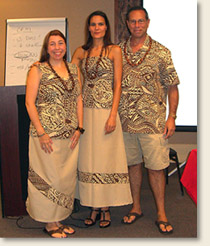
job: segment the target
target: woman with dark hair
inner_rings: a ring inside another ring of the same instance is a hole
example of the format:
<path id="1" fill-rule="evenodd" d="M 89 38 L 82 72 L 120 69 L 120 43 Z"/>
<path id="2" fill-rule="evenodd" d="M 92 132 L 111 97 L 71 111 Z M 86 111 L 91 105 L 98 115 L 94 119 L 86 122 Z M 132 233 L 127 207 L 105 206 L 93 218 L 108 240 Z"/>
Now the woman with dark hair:
<path id="1" fill-rule="evenodd" d="M 28 185 L 28 197 L 26 203 L 27 210 L 30 216 L 35 220 L 46 223 L 44 231 L 54 238 L 62 238 L 74 233 L 74 229 L 69 226 L 61 224 L 61 221 L 67 218 L 71 213 L 73 208 L 76 180 L 76 176 L 78 153 L 79 147 L 78 143 L 83 125 L 83 109 L 81 91 L 81 85 L 77 65 L 66 62 L 66 41 L 64 36 L 59 30 L 53 30 L 46 35 L 42 48 L 40 62 L 33 64 L 28 72 L 26 94 L 26 107 L 31 120 L 29 142 L 29 162 Z"/>
<path id="2" fill-rule="evenodd" d="M 91 13 L 88 18 L 86 22 L 86 26 L 85 30 L 86 36 L 86 41 L 84 45 L 81 47 L 85 50 L 88 50 L 93 44 L 93 38 L 89 29 L 91 22 L 91 18 L 98 15 L 99 16 L 101 16 L 104 20 L 106 27 L 106 31 L 104 37 L 103 36 L 104 47 L 111 45 L 113 45 L 113 43 L 111 41 L 111 34 L 109 21 L 105 13 L 101 11 L 96 11 L 92 13 Z"/>
<path id="3" fill-rule="evenodd" d="M 126 205 L 132 203 L 125 151 L 121 126 L 118 113 L 118 108 L 121 92 L 122 60 L 121 50 L 117 45 L 113 45 L 110 38 L 110 29 L 109 22 L 105 14 L 100 11 L 95 11 L 88 17 L 86 27 L 86 43 L 82 46 L 76 49 L 71 62 L 80 66 L 84 77 L 83 92 L 84 116 L 84 126 L 86 130 L 85 135 L 81 137 L 78 166 L 79 199 L 81 204 L 92 208 L 90 217 L 85 220 L 86 226 L 91 226 L 95 224 L 96 220 L 100 218 L 99 227 L 104 228 L 110 226 L 111 219 L 109 207 Z"/>

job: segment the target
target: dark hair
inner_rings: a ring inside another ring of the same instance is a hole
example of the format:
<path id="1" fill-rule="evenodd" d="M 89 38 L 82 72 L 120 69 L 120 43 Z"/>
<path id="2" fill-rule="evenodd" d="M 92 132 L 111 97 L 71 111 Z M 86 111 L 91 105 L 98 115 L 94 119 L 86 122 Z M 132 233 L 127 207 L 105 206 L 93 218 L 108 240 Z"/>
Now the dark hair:
<path id="1" fill-rule="evenodd" d="M 126 21 L 129 20 L 129 16 L 130 12 L 137 10 L 141 10 L 144 11 L 146 19 L 147 19 L 148 21 L 149 17 L 148 13 L 146 9 L 140 6 L 135 6 L 129 9 L 128 10 L 126 16 Z"/>
<path id="2" fill-rule="evenodd" d="M 62 32 L 58 30 L 53 30 L 51 31 L 45 36 L 42 47 L 41 51 L 40 58 L 39 62 L 44 62 L 49 60 L 48 47 L 49 40 L 51 36 L 60 36 L 65 42 L 66 45 L 66 39 Z M 67 57 L 67 54 L 65 54 L 63 58 L 65 61 Z"/>
<path id="3" fill-rule="evenodd" d="M 93 39 L 89 30 L 90 22 L 92 17 L 95 16 L 100 16 L 104 18 L 107 29 L 103 40 L 104 42 L 104 47 L 108 47 L 106 46 L 113 44 L 111 40 L 111 36 L 110 27 L 109 21 L 105 13 L 101 11 L 96 11 L 92 13 L 88 16 L 86 23 L 85 30 L 85 39 L 86 37 L 85 44 L 81 47 L 85 50 L 87 50 L 92 46 L 93 42 Z"/>

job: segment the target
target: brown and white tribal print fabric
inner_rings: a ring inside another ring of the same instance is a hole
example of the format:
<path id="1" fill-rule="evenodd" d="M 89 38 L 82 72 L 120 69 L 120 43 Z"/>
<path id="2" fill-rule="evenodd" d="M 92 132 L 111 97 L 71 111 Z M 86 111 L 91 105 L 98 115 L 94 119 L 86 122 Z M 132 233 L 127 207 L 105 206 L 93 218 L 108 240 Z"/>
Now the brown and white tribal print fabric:
<path id="1" fill-rule="evenodd" d="M 59 205 L 65 208 L 70 209 L 72 210 L 73 208 L 74 198 L 58 191 L 54 188 L 52 187 L 43 179 L 30 167 L 29 168 L 28 177 L 30 181 L 34 186 L 37 190 L 39 190 L 41 194 L 42 194 L 50 200 L 58 205 Z"/>
<path id="2" fill-rule="evenodd" d="M 40 118 L 41 123 L 44 127 L 45 131 L 49 136 L 54 138 L 61 139 L 70 138 L 78 125 L 77 118 L 77 101 L 76 99 L 81 92 L 79 87 L 77 69 L 76 65 L 72 64 L 68 64 L 70 70 L 73 75 L 75 86 L 72 92 L 67 91 L 64 86 L 61 82 L 55 75 L 47 64 L 44 63 L 35 65 L 42 71 L 42 77 L 40 81 L 39 91 L 36 103 L 37 110 Z M 31 122 L 30 131 L 33 137 L 37 137 L 36 129 Z M 66 80 L 67 87 L 71 87 L 73 82 L 69 79 Z"/>
<path id="3" fill-rule="evenodd" d="M 85 183 L 100 184 L 128 184 L 129 182 L 129 178 L 128 173 L 110 173 L 112 174 L 106 173 L 91 173 L 78 171 L 78 180 L 81 182 Z"/>
<path id="4" fill-rule="evenodd" d="M 167 86 L 179 84 L 179 80 L 171 58 L 171 54 L 168 49 L 156 41 L 152 40 L 151 48 L 142 63 L 136 66 L 132 66 L 128 64 L 124 54 L 123 57 L 123 69 L 122 92 L 119 108 L 119 112 L 122 124 L 123 131 L 132 133 L 159 134 L 164 132 L 166 113 Z M 130 39 L 128 40 L 126 49 L 128 58 L 132 63 L 137 64 L 142 59 L 149 48 L 149 37 L 148 35 L 141 49 L 133 54 L 130 45 Z M 122 51 L 122 55 L 124 50 L 125 41 L 120 44 Z"/>
<path id="5" fill-rule="evenodd" d="M 84 83 L 83 95 L 84 107 L 91 108 L 107 108 L 105 109 L 111 108 L 113 99 L 113 65 L 112 61 L 108 58 L 106 57 L 102 57 L 98 67 L 98 71 L 97 75 L 95 79 L 88 79 L 86 75 L 85 67 L 84 63 L 86 62 L 86 58 L 85 57 L 82 61 L 82 71 L 86 79 Z M 90 74 L 92 69 L 93 73 L 95 71 L 96 61 L 99 57 L 90 57 L 89 59 L 88 66 L 88 70 Z"/>

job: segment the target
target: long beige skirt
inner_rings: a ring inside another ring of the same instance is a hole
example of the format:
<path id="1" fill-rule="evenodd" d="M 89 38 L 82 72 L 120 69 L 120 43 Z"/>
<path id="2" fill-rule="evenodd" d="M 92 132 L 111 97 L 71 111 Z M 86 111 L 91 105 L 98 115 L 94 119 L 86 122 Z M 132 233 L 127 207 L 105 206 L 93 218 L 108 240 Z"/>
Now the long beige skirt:
<path id="1" fill-rule="evenodd" d="M 79 145 L 77 145 L 73 151 L 70 148 L 70 139 L 53 139 L 53 152 L 50 154 L 46 154 L 41 148 L 38 138 L 30 136 L 29 141 L 29 165 L 28 188 L 28 197 L 26 203 L 27 212 L 34 220 L 42 222 L 52 222 L 64 220 L 70 215 L 73 209 L 76 182 L 77 164 Z"/>
<path id="2" fill-rule="evenodd" d="M 78 167 L 78 182 L 80 203 L 85 206 L 96 207 L 118 206 L 130 204 L 132 203 L 126 156 L 120 120 L 117 114 L 117 122 L 115 131 L 109 134 L 105 135 L 105 130 L 104 132 L 105 125 L 110 113 L 110 109 L 96 109 L 84 108 L 84 124 L 85 132 L 80 139 L 80 145 Z"/>

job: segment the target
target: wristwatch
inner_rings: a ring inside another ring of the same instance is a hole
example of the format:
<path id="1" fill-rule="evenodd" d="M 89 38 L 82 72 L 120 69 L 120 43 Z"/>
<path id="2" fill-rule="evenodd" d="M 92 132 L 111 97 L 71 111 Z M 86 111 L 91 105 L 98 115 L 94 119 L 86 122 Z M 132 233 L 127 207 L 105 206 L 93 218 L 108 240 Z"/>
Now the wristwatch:
<path id="1" fill-rule="evenodd" d="M 86 130 L 78 126 L 76 129 L 77 130 L 79 130 L 82 135 L 85 131 Z"/>

